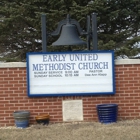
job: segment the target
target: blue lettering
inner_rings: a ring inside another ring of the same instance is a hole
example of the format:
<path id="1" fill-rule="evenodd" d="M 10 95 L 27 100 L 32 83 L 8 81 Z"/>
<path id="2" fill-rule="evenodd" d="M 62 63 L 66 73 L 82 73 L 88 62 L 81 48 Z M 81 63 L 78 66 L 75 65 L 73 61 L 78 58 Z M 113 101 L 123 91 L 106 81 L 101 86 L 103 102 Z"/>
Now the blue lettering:
<path id="1" fill-rule="evenodd" d="M 70 53 L 70 61 L 74 61 L 74 55 L 71 55 Z M 72 56 L 73 56 L 73 57 L 72 58 Z"/>
<path id="2" fill-rule="evenodd" d="M 56 62 L 56 64 L 54 64 L 54 70 L 59 70 L 59 66 Z"/>
<path id="3" fill-rule="evenodd" d="M 82 66 L 81 68 L 82 63 L 79 63 L 78 67 L 81 71 L 82 70 Z"/>
<path id="4" fill-rule="evenodd" d="M 76 54 L 75 57 L 75 61 L 80 60 L 82 59 L 80 59 L 78 54 Z"/>
<path id="5" fill-rule="evenodd" d="M 91 62 L 93 63 L 80 63 L 79 62 L 78 67 L 80 70 L 84 70 L 89 69 L 89 70 L 94 69 L 108 69 L 108 62 L 98 62 L 100 63 L 96 62 Z"/>
<path id="6" fill-rule="evenodd" d="M 53 61 L 57 61 L 57 55 L 53 55 Z"/>
<path id="7" fill-rule="evenodd" d="M 99 69 L 98 64 L 96 61 L 94 64 L 94 69 Z"/>
<path id="8" fill-rule="evenodd" d="M 55 63 L 52 63 L 48 64 L 32 64 L 33 67 L 33 71 L 39 71 L 54 70 L 74 70 L 76 64 L 74 63 L 57 63 L 53 64 Z"/>
<path id="9" fill-rule="evenodd" d="M 93 69 L 93 63 L 89 63 L 89 69 Z"/>
<path id="10" fill-rule="evenodd" d="M 53 65 L 54 64 L 49 64 L 49 70 L 54 70 Z"/>
<path id="11" fill-rule="evenodd" d="M 91 61 L 93 60 L 93 56 L 95 55 L 89 54 L 88 56 L 88 60 Z"/>
<path id="12" fill-rule="evenodd" d="M 44 64 L 45 68 L 45 70 L 49 70 L 47 68 L 48 64 Z"/>
<path id="13" fill-rule="evenodd" d="M 85 62 L 86 60 L 86 58 L 87 54 L 83 54 L 84 60 Z"/>
<path id="14" fill-rule="evenodd" d="M 83 63 L 83 69 L 88 69 L 88 63 Z"/>
<path id="15" fill-rule="evenodd" d="M 108 62 L 104 62 L 104 69 L 108 69 Z"/>
<path id="16" fill-rule="evenodd" d="M 67 62 L 66 67 L 64 70 L 71 70 L 71 67 L 69 62 L 68 64 Z"/>
<path id="17" fill-rule="evenodd" d="M 70 61 L 93 61 L 98 59 L 98 55 L 96 54 L 70 54 Z"/>
<path id="18" fill-rule="evenodd" d="M 62 61 L 65 61 L 66 55 L 67 54 L 63 55 L 62 53 L 62 59 L 63 57 Z"/>
<path id="19" fill-rule="evenodd" d="M 47 56 L 45 55 L 43 55 L 43 62 L 46 62 L 47 60 Z"/>
<path id="20" fill-rule="evenodd" d="M 51 61 L 52 61 L 52 59 L 50 55 L 48 57 L 48 62 Z"/>
<path id="21" fill-rule="evenodd" d="M 39 64 L 39 70 L 42 71 L 43 71 L 43 64 Z"/>
<path id="22" fill-rule="evenodd" d="M 97 60 L 98 59 L 98 55 L 96 54 L 93 55 L 93 60 Z"/>
<path id="23" fill-rule="evenodd" d="M 72 70 L 74 70 L 74 66 L 77 65 L 75 63 L 71 63 L 72 67 Z"/>
<path id="24" fill-rule="evenodd" d="M 100 62 L 99 65 L 99 69 L 104 69 L 104 64 L 103 66 L 104 62 Z"/>
<path id="25" fill-rule="evenodd" d="M 33 64 L 33 71 L 38 71 L 38 64 L 34 65 L 36 64 Z"/>
<path id="26" fill-rule="evenodd" d="M 63 70 L 63 64 L 61 62 L 59 65 L 59 70 Z"/>

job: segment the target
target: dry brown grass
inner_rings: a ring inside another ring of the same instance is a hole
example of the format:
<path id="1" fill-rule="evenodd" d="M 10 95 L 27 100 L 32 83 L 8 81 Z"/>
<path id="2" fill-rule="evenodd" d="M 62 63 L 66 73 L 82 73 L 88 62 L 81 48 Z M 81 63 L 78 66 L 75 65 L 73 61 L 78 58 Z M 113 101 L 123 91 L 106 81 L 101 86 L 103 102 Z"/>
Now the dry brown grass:
<path id="1" fill-rule="evenodd" d="M 0 140 L 140 140 L 140 120 L 131 120 L 127 121 L 119 121 L 116 123 L 106 124 L 102 124 L 98 122 L 84 122 L 80 123 L 76 122 L 71 123 L 51 124 L 47 125 L 49 126 L 38 125 L 34 125 L 29 127 L 25 129 L 22 129 L 14 127 L 4 127 L 0 128 Z"/>

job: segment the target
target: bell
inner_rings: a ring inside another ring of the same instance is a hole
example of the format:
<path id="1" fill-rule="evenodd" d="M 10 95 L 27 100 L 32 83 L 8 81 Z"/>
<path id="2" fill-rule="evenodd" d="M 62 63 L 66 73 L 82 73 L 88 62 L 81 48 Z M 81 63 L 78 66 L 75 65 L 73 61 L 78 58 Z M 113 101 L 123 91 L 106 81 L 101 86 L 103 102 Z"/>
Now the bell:
<path id="1" fill-rule="evenodd" d="M 86 45 L 87 43 L 79 38 L 78 32 L 76 26 L 72 24 L 68 23 L 64 25 L 63 24 L 60 36 L 57 41 L 56 41 L 53 43 L 52 44 L 53 46 L 66 45 Z"/>

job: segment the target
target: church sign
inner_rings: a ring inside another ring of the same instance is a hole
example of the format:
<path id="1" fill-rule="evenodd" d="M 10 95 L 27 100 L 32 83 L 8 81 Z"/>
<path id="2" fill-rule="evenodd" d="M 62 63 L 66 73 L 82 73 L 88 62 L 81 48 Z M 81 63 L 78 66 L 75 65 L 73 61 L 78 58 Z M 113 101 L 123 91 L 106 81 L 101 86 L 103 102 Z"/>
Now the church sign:
<path id="1" fill-rule="evenodd" d="M 85 95 L 96 95 L 115 94 L 115 89 L 114 66 L 114 52 L 112 51 L 92 51 L 88 52 L 64 52 L 54 53 L 50 52 L 42 53 L 27 53 L 27 87 L 28 95 L 29 97 L 42 96 L 73 96 L 78 95 L 76 96 Z"/>

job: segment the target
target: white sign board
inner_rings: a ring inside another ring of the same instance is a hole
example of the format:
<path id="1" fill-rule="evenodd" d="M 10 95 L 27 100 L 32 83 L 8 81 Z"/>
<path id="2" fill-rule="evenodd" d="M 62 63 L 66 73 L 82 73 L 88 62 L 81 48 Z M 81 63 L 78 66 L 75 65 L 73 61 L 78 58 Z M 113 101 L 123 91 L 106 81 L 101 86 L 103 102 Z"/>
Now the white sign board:
<path id="1" fill-rule="evenodd" d="M 27 81 L 28 95 L 31 96 L 57 96 L 82 95 L 87 95 L 110 94 L 114 94 L 115 92 L 114 69 L 114 54 L 112 51 L 100 52 L 102 51 L 99 51 L 95 52 L 86 52 L 52 53 L 27 53 Z"/>

